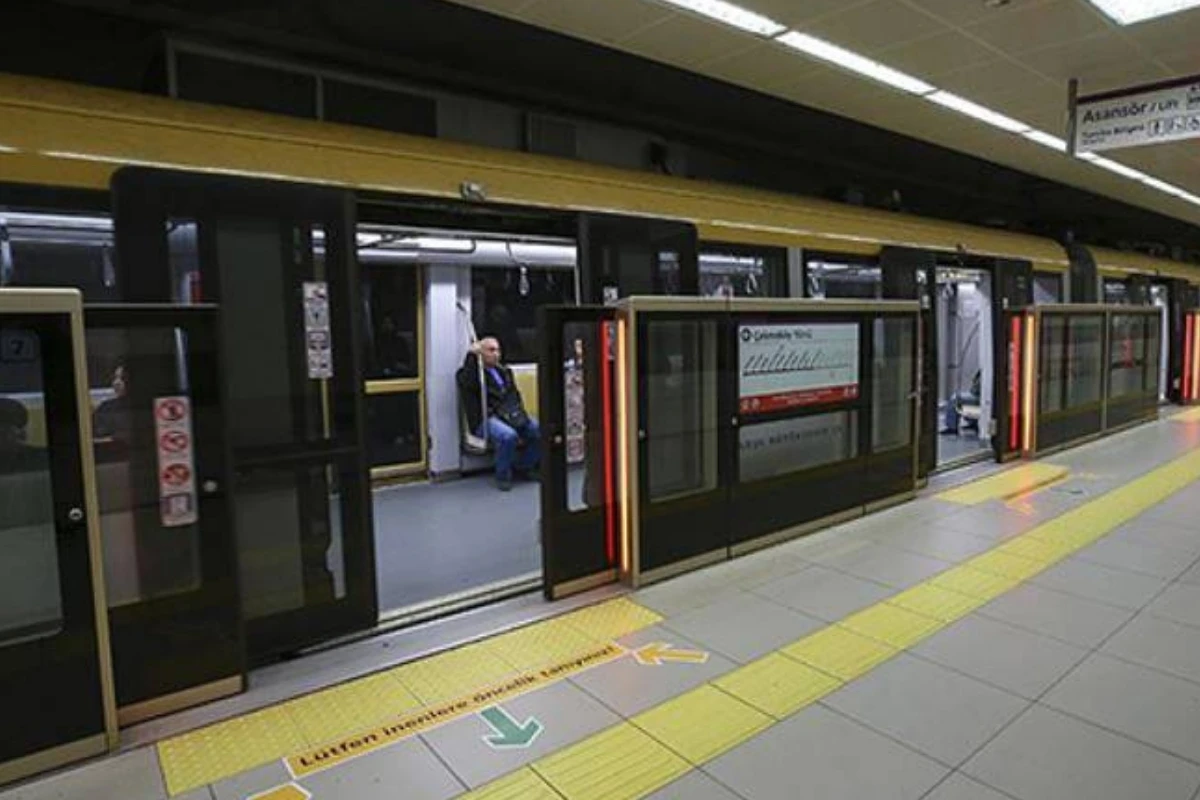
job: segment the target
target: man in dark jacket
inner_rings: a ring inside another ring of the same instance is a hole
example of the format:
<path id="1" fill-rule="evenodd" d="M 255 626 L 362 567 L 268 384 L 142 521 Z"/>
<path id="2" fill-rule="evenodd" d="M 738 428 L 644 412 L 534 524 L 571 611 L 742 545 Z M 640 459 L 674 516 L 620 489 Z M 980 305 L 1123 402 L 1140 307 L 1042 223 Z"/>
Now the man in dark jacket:
<path id="1" fill-rule="evenodd" d="M 494 449 L 497 486 L 503 491 L 510 491 L 514 474 L 525 477 L 531 476 L 538 466 L 540 458 L 540 431 L 537 420 L 527 413 L 512 371 L 501 362 L 501 345 L 495 337 L 486 337 L 473 346 L 457 376 L 469 423 L 478 435 L 486 437 Z M 481 360 L 486 394 L 487 420 L 481 420 L 482 413 L 479 360 Z M 518 456 L 517 452 L 519 443 L 524 443 L 524 451 Z"/>

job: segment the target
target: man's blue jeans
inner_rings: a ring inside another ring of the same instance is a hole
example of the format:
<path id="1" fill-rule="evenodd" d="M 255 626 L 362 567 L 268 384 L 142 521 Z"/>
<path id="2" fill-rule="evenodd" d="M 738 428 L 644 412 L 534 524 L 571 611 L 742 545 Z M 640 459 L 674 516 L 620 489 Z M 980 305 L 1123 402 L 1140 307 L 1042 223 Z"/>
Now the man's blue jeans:
<path id="1" fill-rule="evenodd" d="M 515 429 L 495 416 L 486 418 L 487 439 L 493 444 L 495 455 L 495 469 L 497 479 L 506 481 L 512 479 L 514 469 L 529 473 L 537 469 L 540 461 L 540 430 L 537 420 L 530 417 L 527 423 L 519 429 Z M 517 455 L 518 443 L 523 441 L 525 446 L 518 459 Z"/>

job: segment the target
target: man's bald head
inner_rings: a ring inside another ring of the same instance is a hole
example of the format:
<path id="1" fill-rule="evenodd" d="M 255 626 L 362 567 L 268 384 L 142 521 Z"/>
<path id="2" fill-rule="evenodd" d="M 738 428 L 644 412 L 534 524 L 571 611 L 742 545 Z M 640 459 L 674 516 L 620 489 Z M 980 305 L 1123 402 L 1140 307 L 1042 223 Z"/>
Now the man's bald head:
<path id="1" fill-rule="evenodd" d="M 481 356 L 485 365 L 489 367 L 497 366 L 500 363 L 502 354 L 501 347 L 498 339 L 494 337 L 489 336 L 482 339 L 479 344 Z"/>

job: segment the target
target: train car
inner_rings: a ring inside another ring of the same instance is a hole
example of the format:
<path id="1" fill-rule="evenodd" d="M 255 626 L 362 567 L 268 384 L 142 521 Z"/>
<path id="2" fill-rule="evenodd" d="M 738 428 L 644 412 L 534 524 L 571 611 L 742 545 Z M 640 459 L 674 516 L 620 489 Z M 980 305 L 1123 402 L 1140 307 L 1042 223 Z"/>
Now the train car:
<path id="1" fill-rule="evenodd" d="M 603 305 L 634 295 L 916 299 L 922 306 L 921 474 L 975 458 L 1011 458 L 1022 450 L 1010 432 L 1019 360 L 1010 356 L 1018 313 L 1029 306 L 1070 301 L 1072 258 L 1060 244 L 1044 238 L 712 183 L 23 77 L 0 75 L 0 287 L 75 287 L 83 293 L 99 504 L 119 703 L 128 722 L 239 689 L 244 667 L 385 624 L 422 620 L 541 586 L 539 484 L 534 480 L 500 492 L 493 481 L 494 452 L 465 421 L 472 401 L 456 377 L 478 338 L 496 337 L 528 410 L 540 406 L 538 309 L 548 306 Z M 1173 395 L 1187 359 L 1173 350 L 1200 267 L 1096 249 L 1106 289 L 1120 278 L 1124 301 L 1163 304 L 1163 399 Z M 37 447 L 54 425 L 36 387 L 5 376 L 0 393 L 25 408 L 24 437 Z M 188 477 L 164 467 L 164 441 L 181 441 L 188 432 Z M 164 669 L 154 653 L 173 648 L 208 653 L 185 670 Z M 579 440 L 567 442 L 567 459 L 581 458 Z M 181 632 L 171 626 L 183 614 L 194 621 Z"/>

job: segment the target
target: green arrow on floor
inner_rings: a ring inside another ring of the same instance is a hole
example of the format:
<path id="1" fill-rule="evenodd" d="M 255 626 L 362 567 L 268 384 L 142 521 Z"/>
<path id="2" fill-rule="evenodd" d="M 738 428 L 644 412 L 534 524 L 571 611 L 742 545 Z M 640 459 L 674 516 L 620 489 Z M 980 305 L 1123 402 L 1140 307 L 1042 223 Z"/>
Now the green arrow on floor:
<path id="1" fill-rule="evenodd" d="M 523 724 L 519 724 L 503 709 L 498 706 L 492 706 L 478 713 L 495 732 L 484 737 L 485 741 L 494 749 L 528 748 L 543 730 L 542 724 L 534 717 L 528 718 Z"/>

